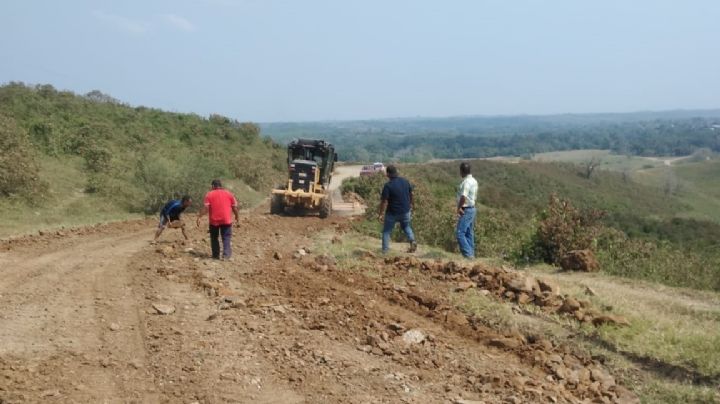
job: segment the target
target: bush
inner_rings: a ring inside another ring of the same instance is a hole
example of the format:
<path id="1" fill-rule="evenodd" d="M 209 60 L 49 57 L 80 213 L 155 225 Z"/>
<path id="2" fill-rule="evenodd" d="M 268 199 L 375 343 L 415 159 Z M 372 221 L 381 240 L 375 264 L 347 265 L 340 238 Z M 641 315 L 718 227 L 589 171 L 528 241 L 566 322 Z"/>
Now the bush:
<path id="1" fill-rule="evenodd" d="M 38 176 L 38 169 L 27 133 L 16 126 L 15 122 L 11 118 L 0 115 L 0 150 L 3 150 L 0 154 L 0 196 L 20 195 L 24 197 L 36 196 L 43 187 Z"/>
<path id="2" fill-rule="evenodd" d="M 652 242 L 628 237 L 624 232 L 608 229 L 601 236 L 598 241 L 598 259 L 604 272 L 615 275 L 648 280 L 675 286 L 682 286 L 703 289 L 720 290 L 720 273 L 717 269 L 720 265 L 720 258 L 674 247 L 670 242 Z"/>
<path id="3" fill-rule="evenodd" d="M 560 260 L 570 251 L 574 250 L 589 249 L 593 246 L 602 229 L 600 222 L 605 213 L 601 211 L 592 209 L 582 210 L 575 208 L 569 200 L 562 199 L 553 194 L 550 198 L 547 209 L 541 215 L 541 219 L 534 237 L 535 252 L 540 259 L 552 264 L 559 264 Z"/>
<path id="4" fill-rule="evenodd" d="M 188 195 L 197 200 L 201 199 L 210 186 L 211 179 L 227 177 L 227 173 L 224 167 L 220 162 L 208 158 L 193 156 L 178 159 L 184 163 L 177 163 L 176 161 L 157 154 L 152 154 L 138 164 L 135 174 L 135 178 L 140 194 L 130 210 L 152 214 L 157 213 L 162 206 L 170 199 Z"/>
<path id="5" fill-rule="evenodd" d="M 368 213 L 374 213 L 374 218 L 377 214 L 377 208 L 380 198 L 380 193 L 384 184 L 387 180 L 387 178 L 380 174 L 377 175 L 358 177 L 349 178 L 343 181 L 341 185 L 341 192 L 344 194 L 349 192 L 353 192 L 359 195 L 367 202 L 368 208 Z"/>
<path id="6" fill-rule="evenodd" d="M 284 172 L 279 170 L 276 167 L 284 165 L 284 161 L 277 153 L 273 153 L 273 155 L 265 158 L 256 156 L 248 156 L 240 157 L 234 160 L 231 165 L 234 176 L 244 182 L 249 186 L 257 191 L 263 191 L 283 181 L 285 177 L 280 173 Z"/>

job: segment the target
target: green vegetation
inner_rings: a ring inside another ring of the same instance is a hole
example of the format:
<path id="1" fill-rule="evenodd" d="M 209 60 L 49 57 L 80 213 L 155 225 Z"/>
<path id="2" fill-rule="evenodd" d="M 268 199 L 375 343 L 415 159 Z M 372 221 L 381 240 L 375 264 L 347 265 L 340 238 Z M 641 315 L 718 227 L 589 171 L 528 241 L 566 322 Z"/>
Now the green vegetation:
<path id="1" fill-rule="evenodd" d="M 717 244 L 720 236 L 720 211 L 713 220 L 692 219 L 692 205 L 687 203 L 689 196 L 666 192 L 661 188 L 636 182 L 620 172 L 599 170 L 589 178 L 584 177 L 583 167 L 568 163 L 540 163 L 527 161 L 514 164 L 477 160 L 473 165 L 473 172 L 480 185 L 478 196 L 479 209 L 476 229 L 477 255 L 508 260 L 521 265 L 528 265 L 538 261 L 556 262 L 558 252 L 553 244 L 562 239 L 570 248 L 591 247 L 595 250 L 603 271 L 612 274 L 661 282 L 669 285 L 720 290 L 720 249 Z M 454 207 L 455 187 L 459 181 L 458 164 L 454 162 L 403 166 L 400 171 L 416 186 L 416 208 L 414 214 L 414 229 L 420 241 L 450 251 L 456 251 Z M 366 234 L 377 235 L 378 229 L 375 220 L 380 187 L 385 180 L 381 177 L 348 179 L 343 186 L 343 191 L 355 191 L 369 202 L 368 220 L 357 226 Z M 548 203 L 555 194 L 571 205 L 565 213 Z M 547 223 L 554 209 L 557 217 L 565 219 Z M 602 211 L 603 215 L 591 220 L 593 211 Z"/>
<path id="2" fill-rule="evenodd" d="M 3 153 L 0 162 L 0 211 L 7 225 L 0 236 L 45 227 L 85 223 L 92 219 L 106 220 L 124 218 L 131 214 L 156 213 L 160 206 L 170 198 L 188 194 L 198 200 L 206 191 L 212 178 L 222 178 L 245 203 L 255 200 L 283 175 L 285 150 L 267 138 L 261 138 L 259 126 L 251 123 L 242 123 L 217 115 L 206 118 L 191 114 L 172 113 L 144 107 L 129 107 L 96 90 L 82 97 L 69 92 L 59 91 L 48 85 L 30 87 L 16 82 L 0 87 L 0 130 Z"/>
<path id="3" fill-rule="evenodd" d="M 0 115 L 0 148 L 3 152 L 0 156 L 0 195 L 5 197 L 18 196 L 27 198 L 41 191 L 43 187 L 38 179 L 38 166 L 30 142 L 26 133 L 18 128 L 10 118 Z"/>
<path id="4" fill-rule="evenodd" d="M 540 153 L 586 149 L 609 150 L 620 156 L 687 156 L 702 148 L 716 152 L 720 152 L 720 141 L 717 134 L 720 129 L 720 110 L 705 111 L 671 111 L 655 113 L 606 114 L 538 116 L 462 117 L 433 119 L 424 118 L 364 121 L 263 124 L 263 131 L 278 139 L 284 140 L 294 137 L 321 136 L 331 141 L 343 152 L 342 159 L 349 161 L 377 161 L 424 162 L 432 159 L 475 158 L 502 156 L 514 156 L 530 159 Z"/>

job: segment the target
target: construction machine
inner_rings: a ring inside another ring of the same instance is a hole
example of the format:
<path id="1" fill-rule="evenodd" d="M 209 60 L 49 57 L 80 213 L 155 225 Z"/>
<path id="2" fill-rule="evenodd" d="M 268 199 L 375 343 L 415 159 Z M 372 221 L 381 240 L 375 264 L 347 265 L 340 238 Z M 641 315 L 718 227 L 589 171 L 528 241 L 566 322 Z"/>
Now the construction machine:
<path id="1" fill-rule="evenodd" d="M 329 186 L 337 156 L 332 145 L 324 140 L 304 139 L 292 140 L 288 145 L 288 179 L 286 183 L 272 190 L 271 201 L 271 214 L 283 214 L 287 208 L 291 208 L 298 213 L 305 213 L 309 211 L 317 211 L 322 219 L 330 215 L 332 208 L 332 200 Z"/>

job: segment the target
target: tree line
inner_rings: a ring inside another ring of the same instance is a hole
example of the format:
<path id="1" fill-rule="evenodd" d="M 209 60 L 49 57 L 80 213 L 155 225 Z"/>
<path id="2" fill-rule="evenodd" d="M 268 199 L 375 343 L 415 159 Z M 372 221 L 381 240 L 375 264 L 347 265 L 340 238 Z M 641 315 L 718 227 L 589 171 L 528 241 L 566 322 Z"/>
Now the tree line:
<path id="1" fill-rule="evenodd" d="M 502 156 L 530 157 L 538 153 L 584 149 L 599 149 L 610 150 L 617 154 L 644 156 L 684 156 L 704 148 L 720 153 L 720 111 L 700 112 L 694 117 L 689 113 L 645 114 L 613 116 L 595 115 L 572 119 L 572 116 L 540 117 L 470 118 L 443 120 L 414 120 L 386 123 L 379 121 L 338 123 L 270 124 L 263 125 L 264 132 L 278 139 L 321 136 L 333 142 L 343 153 L 343 159 L 349 161 L 387 161 L 420 162 L 432 159 L 465 158 L 480 158 Z"/>

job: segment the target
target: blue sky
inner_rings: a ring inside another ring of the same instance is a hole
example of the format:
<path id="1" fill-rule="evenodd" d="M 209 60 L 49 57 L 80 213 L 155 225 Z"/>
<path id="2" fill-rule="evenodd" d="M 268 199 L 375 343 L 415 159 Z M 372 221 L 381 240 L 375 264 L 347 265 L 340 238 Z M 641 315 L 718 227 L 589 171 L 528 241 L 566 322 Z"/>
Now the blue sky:
<path id="1" fill-rule="evenodd" d="M 384 0 L 210 0 L 98 1 L 6 0 L 0 6 L 0 82 L 47 83 L 83 94 L 96 88 L 127 103 L 201 114 L 218 113 L 241 120 L 270 121 L 359 119 L 388 117 L 607 112 L 720 107 L 720 0 L 603 0 L 467 0 L 427 1 Z"/>

